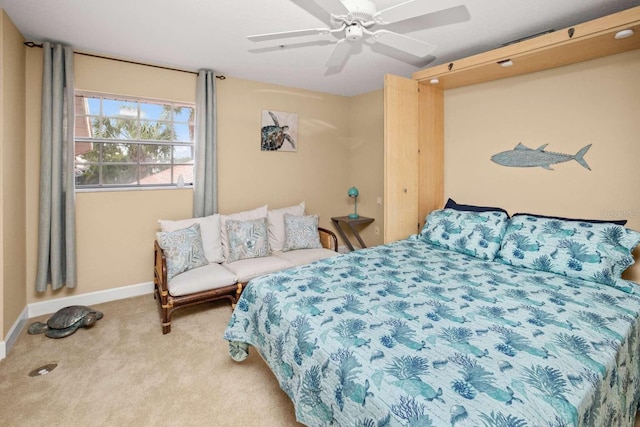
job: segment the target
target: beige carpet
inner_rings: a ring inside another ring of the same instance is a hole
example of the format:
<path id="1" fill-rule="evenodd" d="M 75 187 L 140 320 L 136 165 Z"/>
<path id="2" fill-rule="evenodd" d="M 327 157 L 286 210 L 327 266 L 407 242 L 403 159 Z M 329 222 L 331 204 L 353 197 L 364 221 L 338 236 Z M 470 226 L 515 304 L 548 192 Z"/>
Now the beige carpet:
<path id="1" fill-rule="evenodd" d="M 222 334 L 232 311 L 227 301 L 175 311 L 171 334 L 162 336 L 156 301 L 149 295 L 92 306 L 105 314 L 92 328 L 78 330 L 74 335 L 61 339 L 50 339 L 42 335 L 28 335 L 25 328 L 5 359 L 0 362 L 0 424 L 4 426 L 85 426 L 297 426 L 292 404 L 258 354 L 253 350 L 246 361 L 237 363 L 230 360 Z M 34 377 L 28 375 L 33 369 L 54 362 L 57 367 L 46 375 Z M 48 315 L 28 321 L 45 320 Z"/>
<path id="2" fill-rule="evenodd" d="M 0 425 L 5 426 L 171 426 L 297 426 L 293 406 L 261 358 L 254 350 L 243 363 L 235 363 L 228 357 L 227 344 L 221 337 L 231 312 L 229 303 L 221 302 L 175 312 L 171 334 L 162 336 L 155 300 L 149 295 L 92 306 L 105 314 L 91 329 L 81 329 L 69 337 L 56 340 L 40 335 L 28 335 L 25 329 L 8 355 L 0 364 Z M 46 375 L 34 377 L 28 375 L 33 369 L 54 362 L 58 367 Z M 50 316 L 30 320 L 43 320 Z"/>

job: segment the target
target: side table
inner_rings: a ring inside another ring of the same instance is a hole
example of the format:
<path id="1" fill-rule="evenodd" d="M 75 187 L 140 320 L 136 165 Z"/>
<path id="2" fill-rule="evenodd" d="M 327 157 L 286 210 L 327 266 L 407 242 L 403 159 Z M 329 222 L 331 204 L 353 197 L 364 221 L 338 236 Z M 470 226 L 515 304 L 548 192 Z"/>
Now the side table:
<path id="1" fill-rule="evenodd" d="M 353 245 L 349 240 L 342 227 L 347 225 L 361 246 L 361 248 L 366 248 L 366 246 L 360 235 L 356 226 L 364 224 L 365 225 L 370 223 L 374 221 L 374 218 L 365 217 L 361 216 L 357 218 L 351 218 L 348 216 L 342 216 L 338 217 L 332 217 L 331 220 L 339 234 L 352 252 L 354 249 Z"/>

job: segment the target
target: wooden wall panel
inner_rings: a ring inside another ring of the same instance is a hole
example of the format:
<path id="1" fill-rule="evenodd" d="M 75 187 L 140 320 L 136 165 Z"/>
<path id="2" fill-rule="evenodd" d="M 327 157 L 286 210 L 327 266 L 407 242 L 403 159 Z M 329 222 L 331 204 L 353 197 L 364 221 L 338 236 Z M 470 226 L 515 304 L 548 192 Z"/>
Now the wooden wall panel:
<path id="1" fill-rule="evenodd" d="M 414 80 L 386 74 L 384 84 L 384 174 L 385 178 L 384 187 L 384 243 L 405 238 L 418 231 L 418 114 L 418 83 Z"/>
<path id="2" fill-rule="evenodd" d="M 419 115 L 419 135 L 418 142 L 419 146 L 418 165 L 418 186 L 419 190 L 418 201 L 419 228 L 423 228 L 426 215 L 433 210 L 442 208 L 444 204 L 444 91 L 427 83 L 419 83 L 418 103 Z"/>

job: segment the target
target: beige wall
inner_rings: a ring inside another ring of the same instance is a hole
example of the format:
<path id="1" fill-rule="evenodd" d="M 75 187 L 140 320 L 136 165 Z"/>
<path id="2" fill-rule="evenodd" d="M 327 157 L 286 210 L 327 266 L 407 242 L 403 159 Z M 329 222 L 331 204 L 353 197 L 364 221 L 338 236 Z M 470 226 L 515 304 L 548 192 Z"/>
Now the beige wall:
<path id="1" fill-rule="evenodd" d="M 236 79 L 217 80 L 217 91 L 219 175 L 219 210 L 224 214 L 252 208 L 265 204 L 275 208 L 306 202 L 307 212 L 320 214 L 320 224 L 331 229 L 330 217 L 344 212 L 349 207 L 346 195 L 350 177 L 349 98 Z M 27 171 L 28 246 L 26 291 L 28 302 L 32 302 L 152 281 L 153 252 L 152 247 L 158 219 L 190 218 L 192 210 L 192 189 L 176 190 L 85 192 L 77 192 L 78 288 L 36 293 L 31 285 L 34 281 L 37 249 L 38 156 L 42 53 L 40 49 L 27 49 L 27 144 L 28 148 Z M 77 55 L 75 59 L 76 89 L 83 90 L 182 101 L 195 101 L 196 75 Z M 299 113 L 298 152 L 260 152 L 260 123 L 262 109 Z"/>
<path id="2" fill-rule="evenodd" d="M 40 109 L 42 57 L 42 49 L 27 49 L 27 88 L 26 92 L 27 112 L 27 221 L 29 225 L 27 235 L 26 295 L 29 303 L 41 300 L 85 293 L 145 282 L 152 281 L 153 249 L 153 238 L 158 218 L 183 218 L 191 215 L 191 190 L 118 191 L 114 192 L 77 192 L 76 197 L 77 221 L 76 227 L 78 259 L 78 288 L 37 293 L 34 288 L 36 270 L 38 209 Z M 195 74 L 176 72 L 79 55 L 75 55 L 75 82 L 77 90 L 84 90 L 191 102 L 195 101 Z"/>
<path id="3" fill-rule="evenodd" d="M 346 191 L 349 173 L 349 98 L 231 78 L 217 82 L 219 162 L 219 209 L 222 214 L 253 208 L 265 204 L 273 208 L 285 207 L 305 200 L 307 213 L 320 214 L 320 225 L 331 228 L 330 218 L 341 212 L 346 202 L 342 196 Z M 261 110 L 272 110 L 298 114 L 298 139 L 296 152 L 269 152 L 260 150 Z"/>
<path id="4" fill-rule="evenodd" d="M 25 171 L 25 105 L 23 96 L 25 87 L 25 50 L 23 45 L 24 39 L 5 12 L 0 9 L 0 74 L 0 199 L 2 208 L 0 212 L 0 234 L 2 241 L 0 252 L 0 329 L 5 336 L 26 305 L 26 297 L 24 292 L 25 272 L 25 187 L 24 179 Z"/>
<path id="5" fill-rule="evenodd" d="M 358 198 L 358 213 L 363 216 L 374 218 L 374 222 L 362 228 L 360 234 L 367 246 L 383 244 L 383 234 L 384 212 L 383 205 L 377 205 L 377 197 L 383 198 L 384 182 L 383 170 L 384 166 L 384 131 L 383 90 L 371 92 L 350 98 L 350 127 L 349 158 L 349 187 L 356 185 L 360 194 Z M 346 187 L 341 194 L 348 204 L 347 209 L 339 215 L 346 215 L 353 212 L 353 201 L 347 197 Z M 357 247 L 357 241 L 352 238 L 352 243 Z"/>
<path id="6" fill-rule="evenodd" d="M 640 77 L 640 50 L 574 65 L 509 79 L 445 91 L 445 195 L 463 203 L 495 205 L 503 207 L 511 213 L 526 212 L 596 219 L 627 218 L 629 228 L 640 230 L 640 166 Z M 593 144 L 585 157 L 592 171 L 587 170 L 574 161 L 554 165 L 552 171 L 541 168 L 511 168 L 495 164 L 489 159 L 496 153 L 513 149 L 519 142 L 533 149 L 548 143 L 546 150 L 573 155 L 586 145 Z M 640 266 L 636 264 L 625 277 L 640 281 Z"/>

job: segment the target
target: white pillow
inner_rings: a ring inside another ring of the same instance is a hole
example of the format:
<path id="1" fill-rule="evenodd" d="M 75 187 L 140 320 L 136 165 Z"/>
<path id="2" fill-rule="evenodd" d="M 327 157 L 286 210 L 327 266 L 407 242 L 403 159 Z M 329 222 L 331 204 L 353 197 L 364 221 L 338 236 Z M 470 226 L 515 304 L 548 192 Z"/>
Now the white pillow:
<path id="1" fill-rule="evenodd" d="M 162 232 L 170 232 L 186 228 L 194 224 L 199 224 L 205 256 L 208 262 L 213 263 L 220 263 L 225 260 L 222 246 L 221 233 L 221 223 L 219 214 L 214 214 L 209 216 L 198 218 L 193 218 L 181 220 L 158 220 Z"/>
<path id="2" fill-rule="evenodd" d="M 297 216 L 303 216 L 305 212 L 305 203 L 304 201 L 297 205 L 268 211 L 268 227 L 269 245 L 271 253 L 282 251 L 285 243 L 285 235 L 284 214 L 286 213 Z"/>
<path id="3" fill-rule="evenodd" d="M 226 260 L 229 256 L 229 243 L 228 236 L 226 228 L 226 220 L 235 220 L 244 221 L 262 218 L 267 218 L 268 205 L 265 205 L 258 208 L 252 210 L 235 213 L 228 215 L 220 215 L 220 220 L 222 243 L 224 254 Z"/>

